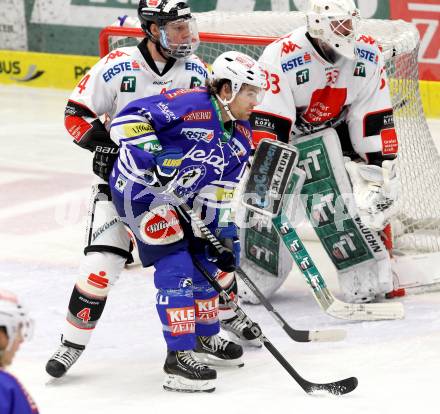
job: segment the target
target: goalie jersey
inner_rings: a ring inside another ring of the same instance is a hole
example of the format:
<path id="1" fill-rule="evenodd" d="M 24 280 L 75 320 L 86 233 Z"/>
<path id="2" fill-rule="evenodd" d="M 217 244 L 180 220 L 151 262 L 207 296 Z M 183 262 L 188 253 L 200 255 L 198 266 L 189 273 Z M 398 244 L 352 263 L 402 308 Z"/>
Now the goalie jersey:
<path id="1" fill-rule="evenodd" d="M 188 88 L 204 85 L 209 72 L 204 63 L 195 55 L 180 60 L 170 59 L 162 70 L 158 69 L 147 49 L 147 42 L 145 38 L 138 46 L 120 48 L 113 51 L 99 61 L 82 79 L 78 84 L 71 95 L 66 109 L 65 126 L 78 145 L 84 146 L 81 141 L 87 139 L 87 132 L 92 129 L 92 122 L 98 117 L 105 114 L 110 120 L 131 101 L 142 97 L 156 95 L 177 87 Z"/>
<path id="2" fill-rule="evenodd" d="M 370 156 L 380 160 L 394 158 L 398 148 L 397 136 L 394 128 L 393 113 L 383 57 L 376 42 L 369 36 L 361 35 L 356 44 L 356 59 L 352 60 L 342 57 L 334 64 L 326 60 L 321 51 L 316 50 L 305 27 L 301 27 L 267 46 L 259 61 L 265 69 L 267 78 L 266 93 L 262 104 L 255 109 L 252 121 L 254 130 L 254 143 L 265 137 L 289 141 L 291 134 L 295 136 L 306 135 L 328 127 L 335 127 L 344 121 L 347 125 L 353 151 L 368 162 Z"/>

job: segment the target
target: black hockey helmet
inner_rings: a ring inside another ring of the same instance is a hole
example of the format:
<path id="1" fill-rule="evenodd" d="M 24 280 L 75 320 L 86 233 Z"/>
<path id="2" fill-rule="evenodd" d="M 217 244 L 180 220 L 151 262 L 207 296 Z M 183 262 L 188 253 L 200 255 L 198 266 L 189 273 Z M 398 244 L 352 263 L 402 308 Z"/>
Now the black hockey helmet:
<path id="1" fill-rule="evenodd" d="M 138 16 L 143 30 L 151 41 L 161 46 L 167 57 L 182 58 L 194 53 L 199 44 L 199 40 L 197 27 L 189 6 L 185 1 L 177 0 L 140 0 L 138 8 Z M 156 38 L 151 32 L 151 26 L 153 23 L 157 25 L 160 31 L 160 37 Z M 176 42 L 175 37 L 182 35 L 175 34 L 178 32 L 182 33 L 182 27 L 177 28 L 178 24 L 186 26 L 186 38 L 178 37 Z M 173 34 L 172 28 L 166 29 L 174 24 L 176 27 Z"/>

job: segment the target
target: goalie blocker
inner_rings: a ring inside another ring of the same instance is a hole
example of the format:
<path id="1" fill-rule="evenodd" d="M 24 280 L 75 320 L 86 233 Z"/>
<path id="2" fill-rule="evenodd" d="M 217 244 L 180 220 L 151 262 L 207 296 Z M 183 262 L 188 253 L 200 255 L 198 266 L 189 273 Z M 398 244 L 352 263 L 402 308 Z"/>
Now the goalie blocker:
<path id="1" fill-rule="evenodd" d="M 344 166 L 344 161 L 338 137 L 335 131 L 331 128 L 296 140 L 296 149 L 289 145 L 269 140 L 262 140 L 257 151 L 248 184 L 244 191 L 244 203 L 248 208 L 241 234 L 241 240 L 244 247 L 244 253 L 241 264 L 244 270 L 255 276 L 254 282 L 267 297 L 279 288 L 292 268 L 293 263 L 291 254 L 283 248 L 278 235 L 272 225 L 272 219 L 282 211 L 297 226 L 304 220 L 303 210 L 298 205 L 303 204 L 307 215 L 321 243 L 337 269 L 340 286 L 346 300 L 355 303 L 369 302 L 393 290 L 393 279 L 389 255 L 378 233 L 367 228 L 359 218 L 353 197 L 351 184 Z M 298 160 L 298 164 L 305 173 L 305 181 L 302 187 L 299 183 L 295 183 L 297 192 L 301 191 L 301 196 L 290 197 L 290 203 L 276 198 L 286 190 L 291 193 L 293 184 L 289 175 L 289 182 L 282 187 L 273 187 L 277 182 L 277 164 L 269 171 L 267 153 L 273 157 L 285 153 L 289 148 Z M 251 302 L 258 302 L 251 292 L 240 284 L 240 296 Z M 269 184 L 266 183 L 267 197 L 263 199 L 264 185 L 264 173 Z M 274 146 L 278 148 L 277 152 L 269 148 Z"/>

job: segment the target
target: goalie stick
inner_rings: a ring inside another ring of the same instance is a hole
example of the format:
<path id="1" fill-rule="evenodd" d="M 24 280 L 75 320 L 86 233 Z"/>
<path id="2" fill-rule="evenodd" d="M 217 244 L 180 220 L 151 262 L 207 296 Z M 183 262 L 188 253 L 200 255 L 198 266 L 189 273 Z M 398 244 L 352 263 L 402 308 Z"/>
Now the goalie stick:
<path id="1" fill-rule="evenodd" d="M 251 290 L 271 315 L 289 336 L 294 340 L 298 342 L 316 342 L 339 341 L 345 338 L 346 332 L 340 329 L 336 329 L 321 331 L 297 330 L 291 327 L 274 308 L 267 298 L 263 294 L 242 269 L 238 266 L 235 271 L 242 280 Z M 184 212 L 198 228 L 209 243 L 221 254 L 225 251 L 225 248 L 194 211 L 185 203 L 174 194 L 179 203 L 178 209 Z"/>
<path id="2" fill-rule="evenodd" d="M 283 212 L 283 207 L 288 206 L 289 200 L 293 200 L 293 196 L 298 195 L 304 181 L 304 172 L 296 167 L 298 160 L 298 152 L 295 147 L 278 141 L 263 139 L 258 146 L 245 188 L 242 201 L 244 205 L 260 214 L 270 216 L 274 227 L 303 275 L 312 292 L 314 297 L 323 310 L 331 316 L 342 319 L 363 321 L 368 320 L 399 319 L 405 315 L 402 303 L 393 303 L 355 304 L 347 303 L 335 298 L 327 286 L 323 277 L 317 268 L 287 217 Z M 287 198 L 282 197 L 286 194 Z"/>
<path id="3" fill-rule="evenodd" d="M 250 329 L 253 333 L 262 343 L 265 347 L 300 386 L 306 393 L 310 394 L 317 391 L 325 391 L 334 395 L 341 395 L 349 393 L 357 388 L 358 382 L 357 377 L 351 377 L 338 381 L 327 383 L 317 383 L 311 382 L 303 378 L 264 335 L 258 325 L 252 321 L 235 301 L 229 297 L 228 293 L 222 288 L 214 277 L 205 269 L 197 258 L 193 258 L 194 263 L 211 284 L 225 302 Z"/>

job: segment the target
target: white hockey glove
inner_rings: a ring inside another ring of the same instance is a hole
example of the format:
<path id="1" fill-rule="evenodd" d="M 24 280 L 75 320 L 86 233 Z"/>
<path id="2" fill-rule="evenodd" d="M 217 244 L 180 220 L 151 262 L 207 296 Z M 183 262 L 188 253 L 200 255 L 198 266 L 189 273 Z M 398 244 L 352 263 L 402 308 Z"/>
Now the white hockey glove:
<path id="1" fill-rule="evenodd" d="M 396 161 L 391 161 L 387 160 L 382 162 L 382 167 L 349 161 L 345 165 L 347 171 L 353 186 L 353 194 L 360 218 L 364 225 L 373 230 L 380 231 L 387 225 L 391 217 L 395 215 L 397 210 L 396 205 L 400 184 L 396 172 Z"/>

